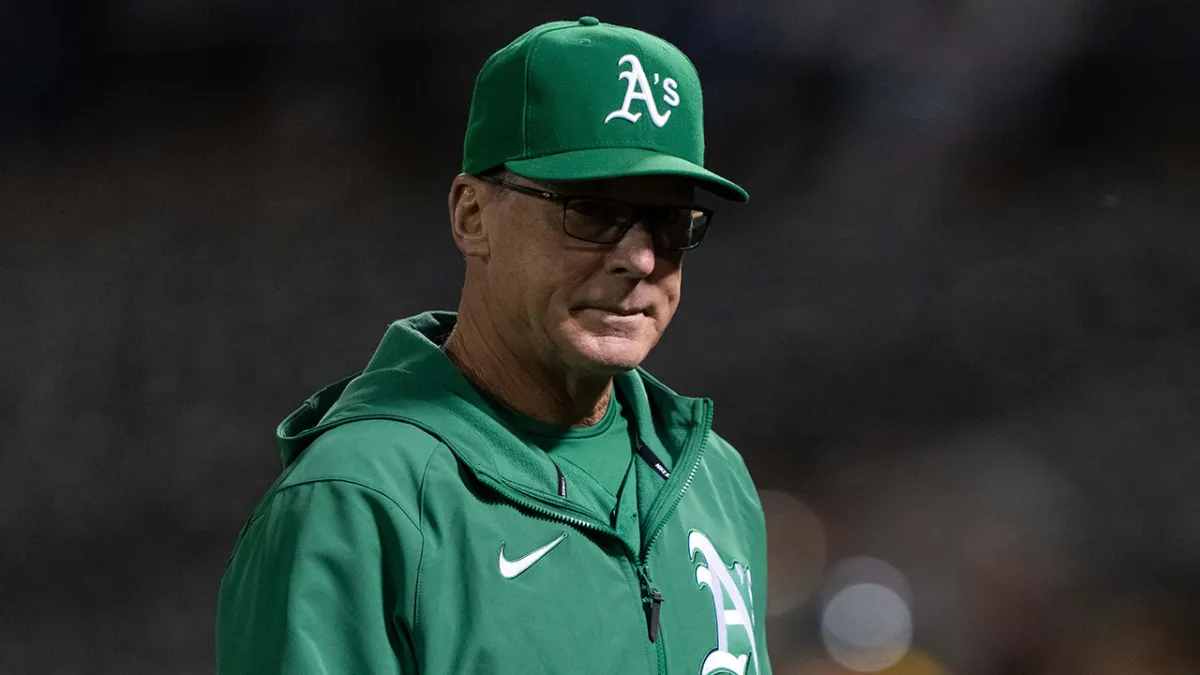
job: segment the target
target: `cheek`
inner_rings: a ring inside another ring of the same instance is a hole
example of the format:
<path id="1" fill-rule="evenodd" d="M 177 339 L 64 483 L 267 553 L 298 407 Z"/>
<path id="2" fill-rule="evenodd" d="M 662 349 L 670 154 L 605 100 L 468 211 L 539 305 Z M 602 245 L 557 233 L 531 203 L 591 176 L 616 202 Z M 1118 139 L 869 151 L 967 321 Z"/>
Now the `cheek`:
<path id="1" fill-rule="evenodd" d="M 491 236 L 490 258 L 487 269 L 490 291 L 488 300 L 492 312 L 500 315 L 511 327 L 523 331 L 528 329 L 525 306 L 531 296 L 536 295 L 538 279 L 531 271 L 537 263 L 534 253 L 529 246 L 524 244 L 520 224 L 513 222 L 503 223 L 502 230 Z"/>
<path id="2" fill-rule="evenodd" d="M 659 266 L 662 270 L 662 276 L 656 279 L 656 285 L 662 290 L 665 301 L 663 316 L 660 322 L 660 328 L 664 328 L 671 319 L 680 301 L 682 277 L 681 260 L 673 259 L 660 260 Z"/>
<path id="3" fill-rule="evenodd" d="M 516 320 L 527 329 L 566 310 L 572 295 L 571 289 L 579 282 L 573 277 L 574 269 L 564 252 L 543 237 L 530 236 L 536 232 L 521 231 L 536 223 L 513 227 L 494 248 L 492 279 L 506 311 L 521 315 Z"/>
<path id="4" fill-rule="evenodd" d="M 572 304 L 580 299 L 580 289 L 588 285 L 591 276 L 589 272 L 595 265 L 586 257 L 573 256 L 572 252 L 558 248 L 549 253 L 546 258 L 539 261 L 540 266 L 536 274 L 539 291 L 538 300 L 541 310 L 545 312 L 548 323 L 557 325 L 567 318 Z"/>

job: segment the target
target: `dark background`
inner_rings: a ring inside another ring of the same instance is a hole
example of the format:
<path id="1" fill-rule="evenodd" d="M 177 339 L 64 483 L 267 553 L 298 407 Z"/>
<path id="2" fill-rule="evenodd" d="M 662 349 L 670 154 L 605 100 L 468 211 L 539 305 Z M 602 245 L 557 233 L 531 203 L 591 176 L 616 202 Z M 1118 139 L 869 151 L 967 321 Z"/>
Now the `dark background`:
<path id="1" fill-rule="evenodd" d="M 0 673 L 211 673 L 215 588 L 241 523 L 279 470 L 273 427 L 311 391 L 362 367 L 390 320 L 456 304 L 463 266 L 449 236 L 444 197 L 457 170 L 473 78 L 488 55 L 537 22 L 589 14 L 663 35 L 691 55 L 706 87 L 707 164 L 752 192 L 748 206 L 721 205 L 705 246 L 688 256 L 682 309 L 647 366 L 682 393 L 716 399 L 716 428 L 743 452 L 762 492 L 771 530 L 770 646 L 776 673 L 816 675 L 886 667 L 895 673 L 1198 673 L 1200 578 L 1200 264 L 1200 5 L 1190 1 L 1014 0 L 544 2 L 335 3 L 193 0 L 3 0 L 0 11 Z M 889 587 L 910 614 L 865 603 L 839 625 L 828 606 L 851 583 Z"/>

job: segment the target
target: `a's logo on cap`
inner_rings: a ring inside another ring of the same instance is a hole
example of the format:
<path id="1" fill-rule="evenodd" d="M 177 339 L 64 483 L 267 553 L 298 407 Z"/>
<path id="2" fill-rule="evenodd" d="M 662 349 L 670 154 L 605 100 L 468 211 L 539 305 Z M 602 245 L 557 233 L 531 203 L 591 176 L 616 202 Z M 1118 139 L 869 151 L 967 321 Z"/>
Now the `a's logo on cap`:
<path id="1" fill-rule="evenodd" d="M 658 127 L 663 127 L 671 116 L 672 110 L 659 113 L 651 91 L 651 85 L 640 61 L 634 54 L 627 54 L 619 60 L 618 65 L 629 65 L 631 70 L 620 72 L 617 78 L 627 80 L 627 90 L 622 107 L 610 113 L 605 119 L 606 124 L 615 118 L 623 119 L 635 124 L 641 118 L 642 112 L 632 113 L 630 107 L 634 101 L 642 100 L 650 115 L 651 121 Z M 668 77 L 660 81 L 664 93 L 661 100 L 673 108 L 679 105 L 678 83 L 672 78 Z M 654 72 L 654 83 L 659 85 L 660 75 Z"/>

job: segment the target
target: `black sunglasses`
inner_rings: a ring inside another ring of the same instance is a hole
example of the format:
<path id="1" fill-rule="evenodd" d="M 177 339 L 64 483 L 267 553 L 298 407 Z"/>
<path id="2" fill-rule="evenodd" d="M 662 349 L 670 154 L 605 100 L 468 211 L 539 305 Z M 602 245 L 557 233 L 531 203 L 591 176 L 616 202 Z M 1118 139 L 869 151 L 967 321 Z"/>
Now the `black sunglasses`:
<path id="1" fill-rule="evenodd" d="M 664 251 L 680 251 L 693 249 L 699 245 L 713 217 L 713 210 L 698 206 L 680 207 L 635 205 L 617 200 L 589 196 L 565 195 L 509 182 L 493 175 L 485 174 L 476 177 L 486 182 L 526 195 L 563 204 L 562 229 L 568 236 L 593 243 L 612 244 L 619 242 L 636 222 L 644 222 L 651 232 L 655 250 Z"/>

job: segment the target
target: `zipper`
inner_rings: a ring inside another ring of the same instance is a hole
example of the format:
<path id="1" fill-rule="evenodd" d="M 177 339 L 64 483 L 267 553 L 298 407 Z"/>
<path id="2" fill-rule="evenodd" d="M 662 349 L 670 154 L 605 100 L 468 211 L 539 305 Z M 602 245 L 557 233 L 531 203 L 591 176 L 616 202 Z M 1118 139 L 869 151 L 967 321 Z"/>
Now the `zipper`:
<path id="1" fill-rule="evenodd" d="M 646 616 L 648 639 L 656 648 L 659 673 L 666 673 L 665 649 L 663 643 L 659 638 L 661 605 L 665 601 L 661 591 L 654 587 L 649 572 L 647 561 L 650 550 L 665 526 L 667 519 L 661 515 L 673 512 L 690 486 L 698 469 L 711 428 L 713 409 L 711 401 L 705 400 L 705 411 L 698 442 L 687 449 L 682 456 L 687 457 L 688 451 L 695 450 L 696 455 L 682 487 L 667 506 L 657 502 L 647 519 L 647 523 L 659 520 L 640 553 L 633 551 L 618 535 L 615 528 L 593 521 L 566 515 L 541 504 L 538 497 L 526 494 L 518 488 L 509 486 L 490 476 L 478 474 L 483 481 L 509 499 L 543 516 L 607 535 L 620 542 L 637 575 L 641 592 L 641 599 Z M 560 470 L 560 492 L 563 483 Z"/>
<path id="2" fill-rule="evenodd" d="M 665 601 L 660 591 L 653 586 L 649 573 L 648 562 L 649 553 L 668 520 L 667 516 L 675 510 L 690 486 L 698 469 L 710 433 L 713 414 L 713 406 L 711 400 L 704 400 L 705 411 L 697 446 L 693 445 L 686 450 L 695 449 L 696 454 L 683 485 L 667 507 L 657 502 L 646 520 L 652 522 L 658 521 L 642 549 L 636 564 L 642 586 L 643 605 L 647 615 L 648 637 L 656 647 L 659 673 L 666 673 L 665 645 L 659 638 L 661 604 Z M 685 451 L 681 457 L 686 457 L 689 452 Z"/>
<path id="3" fill-rule="evenodd" d="M 508 486 L 489 476 L 480 475 L 481 480 L 512 501 L 546 517 L 605 534 L 619 541 L 626 553 L 626 558 L 632 565 L 638 577 L 643 607 L 646 614 L 648 636 L 651 643 L 656 643 L 656 654 L 659 674 L 665 673 L 665 655 L 662 643 L 657 640 L 660 626 L 660 608 L 664 598 L 659 590 L 652 587 L 648 570 L 644 562 L 639 562 L 637 554 L 620 538 L 615 529 L 590 521 L 565 515 L 540 504 L 535 496 L 527 494 L 517 488 Z"/>
<path id="4" fill-rule="evenodd" d="M 610 536 L 619 538 L 615 530 L 597 522 L 579 517 L 570 516 L 543 505 L 533 496 L 499 482 L 489 476 L 481 476 L 493 488 L 512 501 L 542 515 L 583 528 L 593 530 Z"/>
<path id="5" fill-rule="evenodd" d="M 643 608 L 647 616 L 648 636 L 651 643 L 657 642 L 660 624 L 660 610 L 663 599 L 661 592 L 653 587 L 648 568 L 644 564 L 636 567 L 642 594 Z"/>
<path id="6" fill-rule="evenodd" d="M 617 534 L 616 529 L 593 521 L 566 515 L 541 504 L 541 497 L 528 494 L 518 488 L 512 487 L 489 475 L 475 472 L 478 479 L 510 500 L 544 517 L 605 534 L 620 542 L 639 579 L 642 592 L 642 601 L 647 613 L 648 638 L 656 645 L 659 674 L 666 672 L 665 652 L 662 641 L 657 640 L 660 626 L 659 618 L 661 605 L 664 599 L 660 591 L 651 585 L 646 559 L 656 539 L 665 525 L 667 519 L 662 517 L 640 554 L 629 547 Z M 690 485 L 696 472 L 711 429 L 712 411 L 712 401 L 706 399 L 700 442 L 695 459 L 682 488 L 672 501 L 667 513 L 673 511 Z M 462 461 L 462 457 L 446 439 L 424 425 L 408 417 L 396 417 L 385 415 L 358 415 L 338 423 L 364 419 L 382 419 L 395 420 L 412 424 L 436 436 Z M 559 482 L 559 492 L 565 493 L 565 478 L 556 464 Z M 655 504 L 650 516 L 656 516 L 662 509 L 660 504 Z M 651 466 L 662 475 L 665 471 L 650 461 Z M 638 437 L 639 455 L 643 445 Z M 680 457 L 685 457 L 692 448 L 688 448 Z M 643 456 L 644 460 L 654 456 L 647 447 L 650 457 Z M 671 473 L 667 472 L 663 479 L 668 479 Z M 648 517 L 646 522 L 653 522 L 654 518 Z M 310 433 L 322 427 L 318 425 Z"/>
<path id="7" fill-rule="evenodd" d="M 664 509 L 661 503 L 656 504 L 653 510 L 647 517 L 647 522 L 657 522 L 641 553 L 639 560 L 643 566 L 654 543 L 665 526 L 667 519 L 660 514 L 664 513 L 669 514 L 676 508 L 690 486 L 698 469 L 710 433 L 713 414 L 713 407 L 711 401 L 705 400 L 705 413 L 701 427 L 703 431 L 699 436 L 699 443 L 696 449 L 696 455 L 683 486 L 672 499 L 669 506 Z"/>

